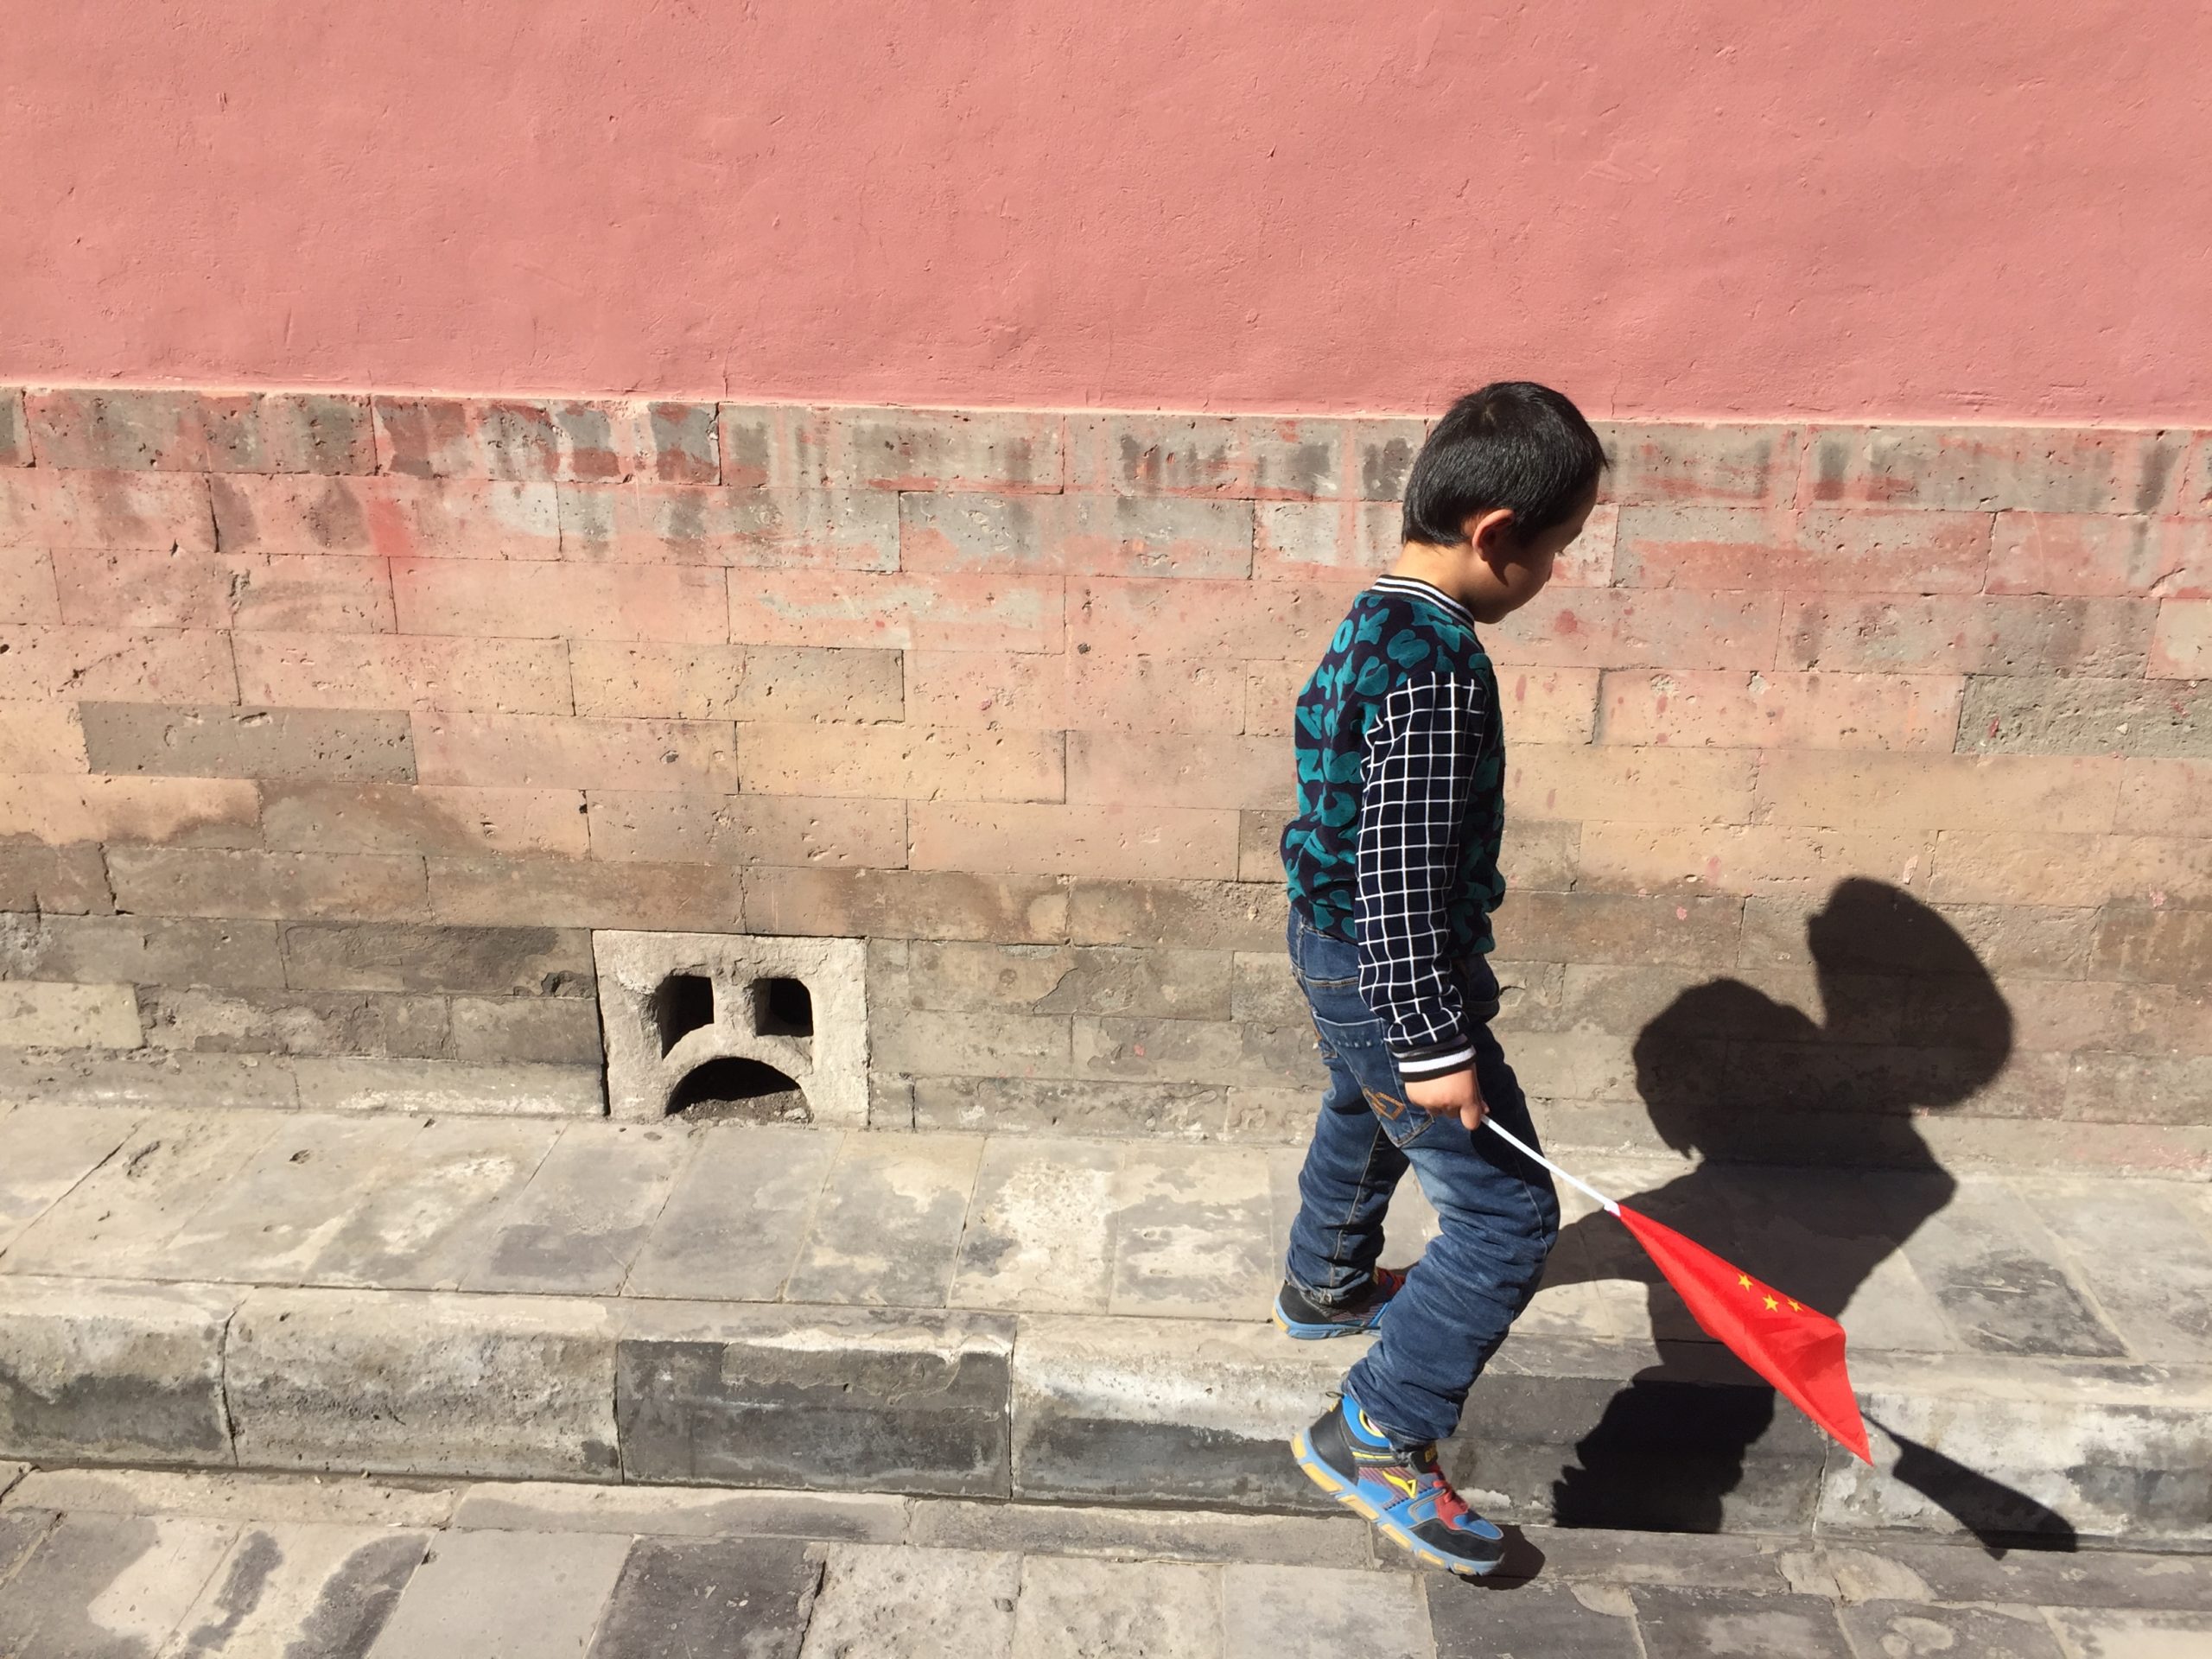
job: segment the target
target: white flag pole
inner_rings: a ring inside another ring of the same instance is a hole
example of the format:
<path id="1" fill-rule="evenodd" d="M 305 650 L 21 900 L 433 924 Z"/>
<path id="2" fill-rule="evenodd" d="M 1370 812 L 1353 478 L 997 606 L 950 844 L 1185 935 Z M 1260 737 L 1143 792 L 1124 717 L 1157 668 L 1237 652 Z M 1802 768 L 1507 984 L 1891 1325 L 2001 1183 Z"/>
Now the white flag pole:
<path id="1" fill-rule="evenodd" d="M 1598 1203 L 1610 1214 L 1619 1214 L 1619 1204 L 1567 1172 L 1504 1128 L 1487 1112 L 1484 1118 L 1484 1126 L 1494 1131 L 1515 1148 Z"/>

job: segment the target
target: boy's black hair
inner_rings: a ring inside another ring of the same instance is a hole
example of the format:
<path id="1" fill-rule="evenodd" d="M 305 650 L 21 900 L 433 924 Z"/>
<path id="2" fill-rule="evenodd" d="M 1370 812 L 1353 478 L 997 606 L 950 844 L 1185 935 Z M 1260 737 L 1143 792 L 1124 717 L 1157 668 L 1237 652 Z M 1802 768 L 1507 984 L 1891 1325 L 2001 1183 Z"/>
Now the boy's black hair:
<path id="1" fill-rule="evenodd" d="M 1433 429 L 1414 464 L 1408 483 L 1403 512 L 1403 540 L 1440 546 L 1465 543 L 1462 526 L 1468 518 L 1499 508 L 1512 510 L 1516 537 L 1522 540 L 1560 524 L 1590 496 L 1608 462 L 1599 437 L 1572 401 L 1555 391 L 1530 382 L 1499 382 L 1459 397 Z"/>

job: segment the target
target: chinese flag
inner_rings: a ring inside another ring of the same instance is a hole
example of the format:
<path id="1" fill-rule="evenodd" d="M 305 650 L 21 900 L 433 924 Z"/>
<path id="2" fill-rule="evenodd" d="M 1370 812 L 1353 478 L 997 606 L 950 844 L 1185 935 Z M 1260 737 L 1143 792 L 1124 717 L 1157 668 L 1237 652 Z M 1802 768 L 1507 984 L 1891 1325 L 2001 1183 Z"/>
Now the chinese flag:
<path id="1" fill-rule="evenodd" d="M 1836 1322 L 1764 1284 L 1679 1233 L 1620 1204 L 1616 1211 L 1680 1294 L 1700 1328 L 1724 1344 L 1821 1427 L 1864 1461 L 1872 1462 L 1866 1431 L 1847 1372 L 1844 1332 Z"/>

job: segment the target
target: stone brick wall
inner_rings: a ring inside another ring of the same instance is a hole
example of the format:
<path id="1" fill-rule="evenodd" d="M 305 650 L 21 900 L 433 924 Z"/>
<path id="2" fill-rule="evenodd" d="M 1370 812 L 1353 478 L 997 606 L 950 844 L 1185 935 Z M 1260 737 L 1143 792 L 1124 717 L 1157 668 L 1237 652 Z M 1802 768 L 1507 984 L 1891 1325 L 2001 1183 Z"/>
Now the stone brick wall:
<path id="1" fill-rule="evenodd" d="M 0 391 L 0 1071 L 10 1095 L 591 1111 L 600 1100 L 591 928 L 856 935 L 869 938 L 875 1111 L 887 1123 L 1295 1136 L 1311 1109 L 1311 1041 L 1282 966 L 1275 837 L 1290 792 L 1288 704 L 1353 588 L 1387 557 L 1421 421 L 35 390 Z M 1512 1052 L 1561 1142 L 1649 1144 L 1653 1022 L 1733 1008 L 1690 1032 L 1711 1089 L 1780 1153 L 2212 1166 L 2212 436 L 2169 430 L 1650 425 L 1615 427 L 1609 496 L 1551 592 L 1488 637 L 1508 691 L 1513 894 L 1498 923 Z M 1973 955 L 1916 950 L 1913 907 L 1887 947 L 1808 951 L 1806 924 L 1850 877 L 1886 883 L 1934 907 Z M 1982 968 L 2010 1007 L 2010 1033 L 1991 1032 Z"/>

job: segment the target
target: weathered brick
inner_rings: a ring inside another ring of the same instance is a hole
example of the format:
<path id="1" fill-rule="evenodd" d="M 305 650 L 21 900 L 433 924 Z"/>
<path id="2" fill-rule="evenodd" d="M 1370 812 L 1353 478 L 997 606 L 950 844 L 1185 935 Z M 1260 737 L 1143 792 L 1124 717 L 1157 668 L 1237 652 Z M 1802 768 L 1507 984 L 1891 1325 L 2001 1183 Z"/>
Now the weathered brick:
<path id="1" fill-rule="evenodd" d="M 1051 652 L 1062 649 L 1064 585 L 1060 578 L 986 575 L 762 571 L 731 573 L 728 636 L 736 641 L 778 645 Z"/>
<path id="2" fill-rule="evenodd" d="M 730 866 L 710 863 L 611 862 L 563 858 L 516 857 L 433 858 L 429 859 L 429 916 L 441 923 L 493 926 L 513 925 L 714 931 L 740 931 L 743 906 L 740 873 Z"/>
<path id="3" fill-rule="evenodd" d="M 1279 810 L 1243 810 L 1239 813 L 1238 855 L 1236 879 L 1243 882 L 1274 882 L 1285 879 L 1281 851 L 1281 836 L 1290 812 L 1287 809 Z"/>
<path id="4" fill-rule="evenodd" d="M 287 924 L 280 929 L 286 982 L 295 988 L 372 991 L 463 993 L 501 996 L 554 995 L 593 1006 L 594 969 L 589 936 L 582 930 L 515 926 L 444 926 L 420 924 L 308 922 Z"/>
<path id="5" fill-rule="evenodd" d="M 1606 588 L 1614 584 L 1620 509 L 1610 504 L 1593 507 L 1580 533 L 1555 559 L 1550 585 L 1561 588 Z"/>
<path id="6" fill-rule="evenodd" d="M 1548 819 L 1631 821 L 1689 824 L 1745 823 L 1751 816 L 1755 757 L 1747 752 L 1521 744 L 1508 750 L 1504 795 L 1516 812 Z"/>
<path id="7" fill-rule="evenodd" d="M 907 809 L 904 801 L 734 795 L 687 791 L 594 790 L 588 795 L 591 856 L 603 860 L 896 868 L 907 863 Z"/>
<path id="8" fill-rule="evenodd" d="M 831 734 L 817 727 L 747 723 L 739 729 L 739 772 L 747 792 L 989 801 L 1058 801 L 1065 798 L 1062 739 L 1056 734 L 995 731 L 981 732 L 889 724 L 840 727 Z"/>
<path id="9" fill-rule="evenodd" d="M 908 570 L 1169 577 L 1231 578 L 1245 576 L 1253 569 L 1253 507 L 1243 501 L 1160 499 L 1094 494 L 1039 496 L 913 493 L 899 498 L 899 566 Z"/>
<path id="10" fill-rule="evenodd" d="M 976 804 L 919 800 L 909 807 L 912 867 L 918 869 L 958 869 L 1126 879 L 1234 879 L 1237 874 L 1237 815 L 1232 810 L 1194 810 L 1164 805 L 1083 804 Z"/>
<path id="11" fill-rule="evenodd" d="M 99 846 L 87 841 L 52 847 L 20 837 L 0 842 L 0 911 L 41 912 L 46 915 L 111 915 L 115 906 Z"/>
<path id="12" fill-rule="evenodd" d="M 1214 495 L 1273 499 L 1340 499 L 1387 502 L 1399 499 L 1426 432 L 1419 419 L 1187 416 L 1177 414 L 1108 413 L 1069 417 L 1069 487 L 1143 495 Z"/>
<path id="13" fill-rule="evenodd" d="M 285 982 L 276 924 L 254 920 L 149 918 L 133 916 L 37 914 L 0 917 L 0 975 L 9 978 L 275 988 Z"/>
<path id="14" fill-rule="evenodd" d="M 60 615 L 68 624 L 135 628 L 234 628 L 340 632 L 391 632 L 394 621 L 387 562 L 365 556 L 181 553 L 163 550 L 56 549 L 54 556 Z"/>
<path id="15" fill-rule="evenodd" d="M 713 404 L 635 400 L 470 400 L 376 397 L 377 438 L 385 470 L 415 476 L 475 476 L 526 481 L 639 478 L 677 483 L 713 483 L 721 473 Z"/>
<path id="16" fill-rule="evenodd" d="M 1595 425 L 1611 463 L 1600 483 L 1601 500 L 1638 505 L 1707 502 L 1746 505 L 1788 505 L 1795 499 L 1803 440 L 1802 429 L 1776 425 L 1650 423 L 1599 423 Z"/>
<path id="17" fill-rule="evenodd" d="M 383 476 L 366 478 L 217 477 L 209 483 L 218 543 L 226 552 L 344 553 L 393 557 L 549 561 L 559 556 L 560 537 L 556 487 L 552 484 Z"/>
<path id="18" fill-rule="evenodd" d="M 1853 829 L 1828 830 L 1766 825 L 1689 825 L 1591 823 L 1580 829 L 1576 891 L 1694 891 L 1723 893 L 1813 893 L 1851 876 L 1869 876 L 1909 884 L 1932 863 L 1936 838 L 1932 832 L 1864 833 Z"/>
<path id="19" fill-rule="evenodd" d="M 2089 956 L 2090 970 L 2102 978 L 2201 988 L 2207 984 L 2207 963 L 2212 963 L 2212 906 L 2185 908 L 2143 903 L 2110 906 L 2098 918 Z"/>
<path id="20" fill-rule="evenodd" d="M 724 403 L 718 407 L 717 418 L 721 465 L 720 482 L 732 488 L 822 488 L 824 482 L 826 411 L 803 405 L 751 405 Z"/>
<path id="21" fill-rule="evenodd" d="M 2160 602 L 2145 672 L 2154 678 L 2212 678 L 2212 601 L 2167 600 Z"/>
<path id="22" fill-rule="evenodd" d="M 80 705 L 89 765 L 95 772 L 182 777 L 410 782 L 416 774 L 409 716 L 403 712 L 87 702 Z"/>
<path id="23" fill-rule="evenodd" d="M 53 556 L 47 550 L 29 547 L 0 547 L 0 624 L 52 624 L 60 621 L 60 601 Z"/>
<path id="24" fill-rule="evenodd" d="M 1984 753 L 2116 753 L 2148 756 L 2212 756 L 2212 682 L 2116 680 L 2064 677 L 1975 677 L 1968 683 L 1957 746 L 1963 751 Z"/>
<path id="25" fill-rule="evenodd" d="M 24 406 L 24 395 L 21 388 L 0 388 L 0 467 L 29 467 L 33 461 Z"/>
<path id="26" fill-rule="evenodd" d="M 0 543 L 60 546 L 172 548 L 207 553 L 214 550 L 216 528 L 210 505 L 208 480 L 202 476 L 157 475 L 125 472 L 79 472 L 35 467 L 0 470 Z"/>
<path id="27" fill-rule="evenodd" d="M 2188 833 L 2212 823 L 2212 763 L 2185 759 L 2130 759 L 2123 768 L 2114 829 L 2122 832 L 2158 834 Z"/>
<path id="28" fill-rule="evenodd" d="M 1354 588 L 1348 585 L 1098 578 L 1069 583 L 1067 620 L 1069 642 L 1073 650 L 1113 657 L 1138 654 L 1268 660 L 1302 658 L 1316 663 L 1344 613 Z"/>
<path id="29" fill-rule="evenodd" d="M 883 492 L 766 491 L 649 483 L 616 485 L 563 485 L 558 492 L 562 556 L 571 560 L 777 569 L 895 570 L 900 563 L 899 499 Z"/>
<path id="30" fill-rule="evenodd" d="M 1568 891 L 1577 884 L 1582 827 L 1578 823 L 1534 819 L 1509 815 L 1498 862 L 1510 893 L 1535 890 Z"/>
<path id="31" fill-rule="evenodd" d="M 447 1051 L 449 1016 L 446 998 L 295 990 L 147 987 L 140 991 L 148 1046 L 188 1052 L 434 1058 Z"/>
<path id="32" fill-rule="evenodd" d="M 1274 1027 L 1294 1027 L 1311 1019 L 1309 1004 L 1283 952 L 1236 952 L 1233 957 L 1230 1015 L 1238 1021 Z"/>
<path id="33" fill-rule="evenodd" d="M 2128 675 L 2141 674 L 2150 647 L 2156 606 L 2146 601 L 2049 598 L 1934 596 L 1897 600 L 1816 600 L 1792 605 L 1783 618 L 1777 663 L 1787 668 L 1898 672 Z"/>
<path id="34" fill-rule="evenodd" d="M 2068 1056 L 2066 1085 L 2058 1116 L 2075 1122 L 2195 1125 L 2202 1121 L 2203 1102 L 2212 1096 L 2212 1058 L 2196 1055 L 2154 1055 L 2088 1052 Z"/>
<path id="35" fill-rule="evenodd" d="M 1280 880 L 1253 884 L 1192 880 L 1118 881 L 1096 880 L 1074 882 L 1068 896 L 1068 936 L 1075 944 L 1145 946 L 1191 946 L 1216 950 L 1265 950 L 1281 946 L 1287 923 L 1287 901 Z"/>
<path id="36" fill-rule="evenodd" d="M 2088 963 L 2096 912 L 2035 906 L 1940 905 L 1933 907 L 1948 928 L 1888 929 L 1862 937 L 1849 932 L 1826 938 L 1821 967 L 1824 974 L 1942 975 L 1958 972 L 1957 934 L 1985 971 L 1999 977 L 2070 981 L 2082 978 Z M 1744 900 L 1742 965 L 1756 976 L 1773 966 L 1801 968 L 1809 965 L 1807 920 L 1824 906 L 1827 896 L 1751 896 Z"/>
<path id="37" fill-rule="evenodd" d="M 905 654 L 906 717 L 918 724 L 966 728 L 1001 728 L 1028 731 L 1063 731 L 1073 722 L 1076 711 L 1069 694 L 1070 658 L 1059 652 L 1012 653 L 988 651 L 916 651 Z M 1093 709 L 1094 719 L 1106 710 Z"/>
<path id="38" fill-rule="evenodd" d="M 1314 1033 L 1308 1020 L 1282 1027 L 1249 1026 L 1226 1021 L 1151 1019 L 1118 1016 L 1077 1016 L 1073 1022 L 1073 1061 L 1078 1075 L 1125 1080 L 1155 1079 L 1162 1082 L 1251 1086 L 1308 1085 L 1318 1090 L 1325 1076 L 1315 1050 Z"/>
<path id="39" fill-rule="evenodd" d="M 11 981 L 0 982 L 0 1047 L 137 1048 L 142 1039 L 140 1016 L 132 986 L 125 984 L 83 984 Z"/>
<path id="40" fill-rule="evenodd" d="M 1244 663 L 1243 730 L 1250 735 L 1287 736 L 1293 729 L 1296 701 L 1319 660 L 1318 652 L 1313 664 L 1301 660 Z M 1594 703 L 1594 673 L 1591 694 Z"/>
<path id="41" fill-rule="evenodd" d="M 2212 993 L 2199 986 L 2134 984 L 2113 987 L 2112 1046 L 2130 1052 L 2212 1055 Z"/>
<path id="42" fill-rule="evenodd" d="M 2177 477 L 2174 496 L 2175 510 L 2184 515 L 2202 516 L 2212 512 L 2212 431 L 2199 430 L 2190 435 L 2189 452 Z"/>
<path id="43" fill-rule="evenodd" d="M 1779 752 L 1767 754 L 1761 762 L 1752 822 L 1877 830 L 2010 828 L 2024 823 L 2057 832 L 2102 832 L 2112 827 L 2122 764 L 2117 758 L 1943 755 L 1865 752 Z"/>
<path id="44" fill-rule="evenodd" d="M 343 395 L 307 392 L 212 394 L 193 391 L 70 390 L 35 393 L 28 399 L 31 429 L 41 464 L 52 467 L 177 470 L 264 474 L 367 474 L 376 468 L 367 400 Z"/>
<path id="45" fill-rule="evenodd" d="M 1127 1014 L 1170 1018 L 1227 1020 L 1231 1006 L 1231 957 L 1224 952 L 1064 946 L 1005 946 L 984 943 L 915 941 L 909 949 L 904 982 L 906 1007 L 964 1011 L 1001 1008 L 1046 1014 Z"/>
<path id="46" fill-rule="evenodd" d="M 581 857 L 588 851 L 589 834 L 581 792 L 576 790 L 423 786 L 404 783 L 264 784 L 262 810 L 263 843 L 271 850 L 404 854 L 536 853 Z"/>
<path id="47" fill-rule="evenodd" d="M 254 784 L 242 780 L 133 777 L 79 777 L 54 775 L 0 778 L 0 836 L 23 836 L 55 845 L 75 842 L 143 842 L 208 847 L 248 847 L 256 842 L 258 798 Z"/>
<path id="48" fill-rule="evenodd" d="M 1287 746 L 1277 739 L 1187 734 L 1168 741 L 1147 734 L 1071 731 L 1067 734 L 1067 799 L 1071 802 L 1205 809 L 1289 807 L 1295 798 L 1295 765 Z"/>
<path id="49" fill-rule="evenodd" d="M 1226 1090 L 1217 1087 L 1150 1083 L 1116 1084 L 1089 1078 L 922 1077 L 912 1082 L 913 1126 L 925 1130 L 1109 1136 L 1144 1136 L 1187 1140 L 1206 1138 L 1224 1127 Z M 1300 1128 L 1310 1127 L 1313 1103 L 1308 1099 Z"/>
<path id="50" fill-rule="evenodd" d="M 763 645 L 696 645 L 575 640 L 568 648 L 578 715 L 708 719 L 896 721 L 906 712 L 900 654 L 891 651 Z"/>
<path id="51" fill-rule="evenodd" d="M 283 918 L 317 915 L 334 919 L 401 920 L 422 918 L 425 906 L 423 861 L 412 856 L 277 853 L 170 847 L 111 847 L 106 855 L 118 905 L 127 911 L 160 915 Z"/>
<path id="52" fill-rule="evenodd" d="M 1630 894 L 1529 892 L 1512 894 L 1492 919 L 1500 957 L 1520 961 L 1665 965 L 1706 969 L 1726 969 L 1735 963 L 1744 899 L 1733 897 L 1647 897 Z"/>
<path id="53" fill-rule="evenodd" d="M 0 702 L 0 775 L 60 773 L 81 775 L 89 769 L 83 730 L 75 705 Z"/>
<path id="54" fill-rule="evenodd" d="M 1946 830 L 1940 835 L 1929 891 L 1936 899 L 1948 902 L 2035 903 L 2063 906 L 2097 906 L 2111 899 L 2212 907 L 2212 839 L 2170 837 Z"/>
<path id="55" fill-rule="evenodd" d="M 454 712 L 420 712 L 413 717 L 418 772 L 423 783 L 524 788 L 698 789 L 728 791 L 738 786 L 734 727 L 725 721 L 693 721 Z"/>
<path id="56" fill-rule="evenodd" d="M 1299 578 L 1321 574 L 1355 577 L 1370 576 L 1389 569 L 1402 552 L 1402 508 L 1395 502 L 1345 500 L 1264 502 L 1257 509 L 1252 563 L 1254 575 L 1262 578 Z"/>
<path id="57" fill-rule="evenodd" d="M 2016 1052 L 2030 1053 L 2112 1048 L 2120 1040 L 2116 1004 L 2122 987 L 2111 983 L 2012 979 L 1999 988 L 2011 1016 L 2010 1039 Z M 1987 991 L 1976 977 L 1934 976 L 1895 982 L 1904 992 L 1900 998 L 1902 1040 L 1912 1045 L 1937 1046 L 1955 1042 L 1960 1030 L 1971 1030 L 1986 1020 Z"/>
<path id="58" fill-rule="evenodd" d="M 597 1009 L 591 1002 L 574 999 L 457 997 L 451 1003 L 448 1038 L 439 1057 L 466 1062 L 516 1061 L 558 1065 L 600 1065 L 604 1060 Z"/>
<path id="59" fill-rule="evenodd" d="M 2130 516 L 2016 513 L 1998 516 L 1986 586 L 1988 593 L 2122 597 L 2212 598 L 2212 525 L 2200 520 Z"/>
<path id="60" fill-rule="evenodd" d="M 1681 589 L 1548 588 L 1506 623 L 1484 635 L 1485 643 L 1501 671 L 1525 666 L 1654 667 L 1681 669 L 1762 669 L 1774 666 L 1782 611 L 1779 597 L 1765 594 L 1717 594 Z"/>
<path id="61" fill-rule="evenodd" d="M 728 639 L 726 574 L 719 568 L 414 559 L 393 560 L 391 577 L 398 631 L 408 633 L 709 643 Z"/>
<path id="62" fill-rule="evenodd" d="M 820 410 L 796 426 L 801 470 L 830 487 L 894 490 L 1058 492 L 1064 477 L 1062 418 L 1054 413 L 1013 410 L 971 410 L 855 407 Z"/>
<path id="63" fill-rule="evenodd" d="M 762 867 L 748 879 L 745 927 L 749 931 L 834 937 L 872 936 L 1052 943 L 1069 938 L 1069 888 L 1059 877 L 1005 877 L 961 873 Z"/>
<path id="64" fill-rule="evenodd" d="M 569 653 L 560 640 L 474 639 L 455 636 L 244 632 L 233 637 L 239 696 L 249 703 L 275 707 L 324 708 L 338 705 L 432 710 L 480 710 L 513 714 L 566 714 L 570 707 Z"/>
<path id="65" fill-rule="evenodd" d="M 1808 472 L 1812 499 L 1939 509 L 2111 513 L 2157 512 L 2164 501 L 2166 486 L 2183 454 L 2184 440 L 2180 433 L 2012 427 L 1893 426 L 1865 428 L 1815 428 L 1811 434 Z"/>
<path id="66" fill-rule="evenodd" d="M 1810 672 L 1612 671 L 1604 675 L 1599 740 L 1605 744 L 1817 748 L 1951 749 L 1958 734 L 1963 686 L 1958 677 L 1865 675 Z"/>
<path id="67" fill-rule="evenodd" d="M 876 1014 L 871 1020 L 871 1060 L 889 1070 L 931 1077 L 957 1076 L 1027 1077 L 1069 1075 L 1071 1068 L 1069 1016 L 1024 1016 L 1001 1011 L 984 1013 L 904 1009 Z"/>
<path id="68" fill-rule="evenodd" d="M 1989 514 L 1817 509 L 1797 512 L 1697 506 L 1626 508 L 1622 512 L 1613 564 L 1614 581 L 1626 588 L 1687 588 L 1703 592 L 1741 590 L 1971 594 L 1980 591 L 1990 547 Z"/>

